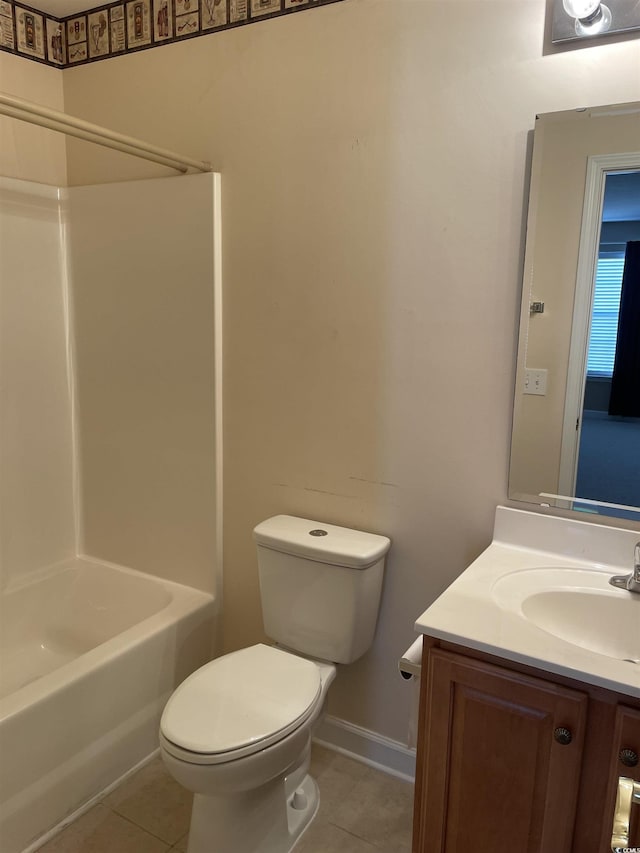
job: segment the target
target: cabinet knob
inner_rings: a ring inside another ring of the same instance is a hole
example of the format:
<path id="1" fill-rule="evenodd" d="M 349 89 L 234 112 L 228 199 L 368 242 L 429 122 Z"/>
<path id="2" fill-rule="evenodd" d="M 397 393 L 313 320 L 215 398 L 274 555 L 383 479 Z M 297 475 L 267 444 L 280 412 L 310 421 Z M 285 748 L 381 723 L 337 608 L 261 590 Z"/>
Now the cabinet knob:
<path id="1" fill-rule="evenodd" d="M 563 745 L 567 745 L 571 743 L 572 739 L 572 734 L 570 730 L 564 727 L 557 727 L 554 731 L 554 738 L 559 744 Z"/>
<path id="2" fill-rule="evenodd" d="M 638 753 L 633 750 L 634 749 L 625 748 L 620 751 L 619 755 L 619 759 L 621 763 L 628 767 L 634 767 L 638 765 L 639 758 L 638 757 Z"/>

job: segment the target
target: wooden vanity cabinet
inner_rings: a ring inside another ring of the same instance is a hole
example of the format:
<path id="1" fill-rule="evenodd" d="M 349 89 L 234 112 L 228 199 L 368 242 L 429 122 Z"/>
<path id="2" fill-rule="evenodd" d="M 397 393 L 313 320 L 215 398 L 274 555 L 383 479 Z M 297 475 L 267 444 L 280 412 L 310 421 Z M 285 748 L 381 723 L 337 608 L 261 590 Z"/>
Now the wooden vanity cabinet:
<path id="1" fill-rule="evenodd" d="M 423 661 L 414 820 L 413 853 L 512 853 L 609 853 L 613 810 L 619 774 L 639 779 L 640 767 L 621 764 L 621 750 L 629 763 L 640 746 L 640 702 L 622 705 L 614 694 L 425 637 Z"/>

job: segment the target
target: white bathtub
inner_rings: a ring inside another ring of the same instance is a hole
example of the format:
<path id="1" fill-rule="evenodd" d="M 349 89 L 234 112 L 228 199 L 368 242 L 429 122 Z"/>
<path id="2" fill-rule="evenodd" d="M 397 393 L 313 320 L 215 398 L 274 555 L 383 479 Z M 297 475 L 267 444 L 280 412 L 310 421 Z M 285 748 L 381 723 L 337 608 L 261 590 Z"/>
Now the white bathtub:
<path id="1" fill-rule="evenodd" d="M 214 598 L 206 593 L 124 568 L 81 558 L 5 594 L 0 599 L 0 853 L 19 853 L 157 749 L 157 734 L 160 715 L 170 692 L 191 672 L 213 656 Z"/>

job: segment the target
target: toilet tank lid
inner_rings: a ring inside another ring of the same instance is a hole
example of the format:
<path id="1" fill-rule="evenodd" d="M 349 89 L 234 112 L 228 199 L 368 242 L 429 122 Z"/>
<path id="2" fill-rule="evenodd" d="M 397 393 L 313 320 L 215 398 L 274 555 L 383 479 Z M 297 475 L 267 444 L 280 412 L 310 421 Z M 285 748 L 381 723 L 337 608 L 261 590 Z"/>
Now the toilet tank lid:
<path id="1" fill-rule="evenodd" d="M 391 544 L 390 539 L 385 536 L 373 534 L 302 518 L 286 515 L 277 515 L 262 522 L 253 529 L 254 538 L 258 545 L 287 554 L 298 556 L 324 563 L 357 569 L 364 569 L 370 567 L 386 554 Z"/>

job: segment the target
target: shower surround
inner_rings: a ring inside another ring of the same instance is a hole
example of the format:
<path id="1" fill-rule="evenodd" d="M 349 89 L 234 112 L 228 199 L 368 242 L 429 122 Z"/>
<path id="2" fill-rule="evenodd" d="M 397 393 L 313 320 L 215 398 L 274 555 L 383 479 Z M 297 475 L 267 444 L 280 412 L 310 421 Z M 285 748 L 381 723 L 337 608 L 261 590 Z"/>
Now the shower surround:
<path id="1" fill-rule="evenodd" d="M 0 177 L 1 343 L 0 600 L 0 847 L 4 853 L 33 850 L 72 816 L 156 752 L 159 717 L 168 696 L 187 675 L 215 654 L 220 601 L 219 334 L 219 178 L 207 174 L 67 190 Z M 90 327 L 95 310 L 99 328 Z M 180 334 L 192 339 L 181 345 Z"/>

